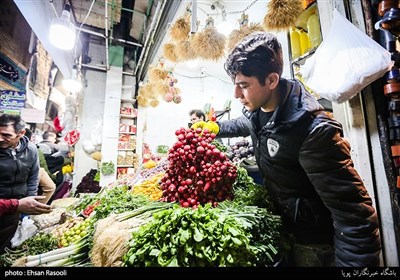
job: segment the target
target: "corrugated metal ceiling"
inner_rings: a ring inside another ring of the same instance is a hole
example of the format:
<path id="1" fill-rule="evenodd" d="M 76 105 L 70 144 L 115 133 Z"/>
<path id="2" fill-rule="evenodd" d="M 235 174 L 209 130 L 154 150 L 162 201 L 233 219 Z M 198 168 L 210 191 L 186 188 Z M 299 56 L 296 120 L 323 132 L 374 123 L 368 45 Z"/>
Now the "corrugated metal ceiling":
<path id="1" fill-rule="evenodd" d="M 137 41 L 141 41 L 151 9 L 155 1 L 151 0 L 121 0 L 99 1 L 95 1 L 91 10 L 89 10 L 94 0 L 69 0 L 72 7 L 76 22 L 80 24 L 84 22 L 85 25 L 94 27 L 96 28 L 105 29 L 105 21 L 106 15 L 105 10 L 105 6 L 108 5 L 107 14 L 108 22 L 107 24 L 109 29 L 112 29 L 114 25 L 121 23 L 121 18 L 124 11 L 127 15 L 129 25 L 126 34 L 122 34 L 126 39 L 128 35 Z"/>

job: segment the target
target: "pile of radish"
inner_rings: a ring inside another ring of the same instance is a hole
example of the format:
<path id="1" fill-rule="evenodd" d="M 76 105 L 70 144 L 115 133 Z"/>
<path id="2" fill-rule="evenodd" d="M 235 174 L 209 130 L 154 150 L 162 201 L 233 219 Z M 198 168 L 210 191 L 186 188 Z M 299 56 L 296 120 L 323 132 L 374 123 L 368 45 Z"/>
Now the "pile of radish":
<path id="1" fill-rule="evenodd" d="M 215 207 L 218 203 L 227 199 L 233 199 L 232 184 L 235 182 L 237 174 L 236 166 L 232 164 L 225 154 L 218 149 L 212 142 L 215 137 L 215 133 L 211 133 L 206 129 L 197 128 L 199 129 L 180 128 L 175 133 L 178 140 L 171 148 L 168 153 L 169 166 L 164 177 L 162 178 L 161 187 L 163 191 L 163 201 L 174 202 L 179 202 L 180 206 L 196 208 L 199 205 L 210 203 Z"/>

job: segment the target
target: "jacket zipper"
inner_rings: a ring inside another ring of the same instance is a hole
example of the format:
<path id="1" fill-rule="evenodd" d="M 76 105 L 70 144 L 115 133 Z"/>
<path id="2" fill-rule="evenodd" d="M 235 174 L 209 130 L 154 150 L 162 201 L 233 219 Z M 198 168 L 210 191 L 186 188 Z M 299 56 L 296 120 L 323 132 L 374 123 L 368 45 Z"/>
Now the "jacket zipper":
<path id="1" fill-rule="evenodd" d="M 16 155 L 16 151 L 14 148 L 12 151 L 11 149 L 11 154 L 15 163 L 16 167 L 16 171 L 14 175 L 14 184 L 17 181 L 17 177 L 19 172 L 18 163 Z M 13 190 L 15 189 L 13 188 L 11 188 L 11 196 L 15 195 L 14 194 Z"/>
<path id="2" fill-rule="evenodd" d="M 20 171 L 20 168 L 18 160 L 16 156 L 16 151 L 14 148 L 11 152 L 13 159 L 15 163 L 16 167 L 15 182 L 17 181 L 17 177 Z"/>

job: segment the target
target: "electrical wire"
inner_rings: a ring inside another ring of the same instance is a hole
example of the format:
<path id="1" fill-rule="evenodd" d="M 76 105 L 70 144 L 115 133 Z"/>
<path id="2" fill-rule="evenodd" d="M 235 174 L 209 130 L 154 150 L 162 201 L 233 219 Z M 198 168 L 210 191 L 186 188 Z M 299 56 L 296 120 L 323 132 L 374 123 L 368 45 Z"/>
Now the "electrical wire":
<path id="1" fill-rule="evenodd" d="M 78 33 L 76 38 L 77 38 L 78 41 L 79 37 L 79 36 L 81 32 L 82 27 L 86 22 L 86 21 L 88 18 L 90 14 L 95 2 L 97 1 L 95 0 L 93 0 L 90 7 L 89 8 L 89 9 L 84 19 L 81 23 L 79 28 Z M 74 59 L 76 59 L 76 49 L 77 43 L 75 43 L 74 52 Z"/>
<path id="2" fill-rule="evenodd" d="M 216 76 L 193 76 L 187 75 L 174 71 L 174 75 L 175 75 L 186 78 L 193 79 L 201 79 L 202 83 L 204 78 L 213 78 L 218 80 L 224 83 L 232 85 L 232 81 L 230 80 L 226 80 L 220 77 Z"/>
<path id="3" fill-rule="evenodd" d="M 244 13 L 257 2 L 259 1 L 257 0 L 253 0 L 245 9 L 236 11 L 231 11 L 229 12 L 225 11 L 221 11 L 221 13 L 208 13 L 203 9 L 200 7 L 198 7 L 203 13 L 209 17 L 210 16 L 216 16 L 226 14 L 224 15 L 239 14 Z"/>

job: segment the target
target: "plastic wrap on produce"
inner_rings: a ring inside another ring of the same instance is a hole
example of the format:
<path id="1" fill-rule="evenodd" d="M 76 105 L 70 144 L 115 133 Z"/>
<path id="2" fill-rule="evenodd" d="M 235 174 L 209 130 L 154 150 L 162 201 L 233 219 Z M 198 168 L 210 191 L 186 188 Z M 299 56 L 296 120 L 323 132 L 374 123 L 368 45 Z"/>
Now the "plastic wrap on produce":
<path id="1" fill-rule="evenodd" d="M 49 228 L 55 225 L 60 223 L 61 217 L 62 214 L 65 213 L 65 208 L 55 208 L 51 213 L 38 215 L 32 215 L 30 216 L 33 221 L 38 228 L 39 232 L 47 228 Z"/>

